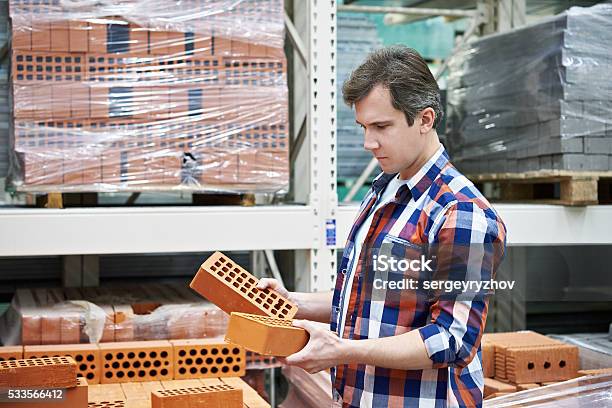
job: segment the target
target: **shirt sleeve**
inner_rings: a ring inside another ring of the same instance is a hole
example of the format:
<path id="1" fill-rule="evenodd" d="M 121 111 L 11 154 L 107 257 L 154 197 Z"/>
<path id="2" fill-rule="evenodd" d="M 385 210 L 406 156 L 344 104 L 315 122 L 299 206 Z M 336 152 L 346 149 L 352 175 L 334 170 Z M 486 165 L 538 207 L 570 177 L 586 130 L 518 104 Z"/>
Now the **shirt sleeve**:
<path id="1" fill-rule="evenodd" d="M 471 285 L 492 280 L 505 252 L 506 232 L 504 225 L 493 209 L 483 209 L 473 202 L 458 202 L 450 207 L 439 220 L 434 221 L 430 234 L 430 247 L 436 255 L 436 264 L 432 280 L 449 281 L 458 285 L 457 280 Z M 434 294 L 430 306 L 431 323 L 418 329 L 434 368 L 442 368 L 447 366 L 464 367 L 468 365 L 477 353 L 485 324 L 488 307 L 488 294 L 482 289 L 466 289 L 466 285 L 459 290 L 454 290 L 450 293 L 440 291 Z"/>

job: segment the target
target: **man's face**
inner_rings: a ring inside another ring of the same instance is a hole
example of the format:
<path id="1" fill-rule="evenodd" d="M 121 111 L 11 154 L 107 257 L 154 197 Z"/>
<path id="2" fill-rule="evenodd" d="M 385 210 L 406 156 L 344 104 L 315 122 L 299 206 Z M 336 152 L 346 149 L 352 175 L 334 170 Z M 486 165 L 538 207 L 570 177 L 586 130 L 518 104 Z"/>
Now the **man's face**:
<path id="1" fill-rule="evenodd" d="M 364 148 L 372 153 L 385 173 L 397 173 L 413 165 L 416 161 L 425 147 L 426 139 L 425 135 L 421 133 L 421 113 L 418 114 L 412 126 L 408 125 L 407 120 L 403 112 L 394 108 L 391 103 L 391 96 L 389 90 L 377 84 L 366 97 L 355 103 L 356 122 L 365 130 L 364 143 Z"/>

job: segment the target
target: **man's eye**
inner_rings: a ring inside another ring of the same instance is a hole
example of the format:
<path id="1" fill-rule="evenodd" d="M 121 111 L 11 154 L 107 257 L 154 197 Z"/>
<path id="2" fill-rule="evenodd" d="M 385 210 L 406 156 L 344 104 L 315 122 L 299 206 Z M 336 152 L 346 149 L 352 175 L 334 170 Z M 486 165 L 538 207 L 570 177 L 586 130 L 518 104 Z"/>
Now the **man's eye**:
<path id="1" fill-rule="evenodd" d="M 377 125 L 378 130 L 379 129 L 383 129 L 387 127 L 387 125 Z"/>

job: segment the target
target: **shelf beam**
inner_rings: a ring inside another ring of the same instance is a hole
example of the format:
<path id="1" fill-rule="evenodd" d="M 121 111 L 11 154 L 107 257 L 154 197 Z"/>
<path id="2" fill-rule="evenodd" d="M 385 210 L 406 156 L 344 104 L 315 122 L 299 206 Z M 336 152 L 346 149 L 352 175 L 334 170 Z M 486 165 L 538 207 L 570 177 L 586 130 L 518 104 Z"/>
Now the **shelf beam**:
<path id="1" fill-rule="evenodd" d="M 571 207 L 552 205 L 524 204 L 493 204 L 495 208 L 505 223 L 508 231 L 508 245 L 565 245 L 612 244 L 612 206 L 608 205 L 577 207 Z M 357 205 L 339 206 L 337 213 L 337 223 L 338 245 L 339 249 L 343 246 L 358 209 Z"/>
<path id="2" fill-rule="evenodd" d="M 0 209 L 0 256 L 78 255 L 97 254 L 191 252 L 222 250 L 310 249 L 315 238 L 313 226 L 316 221 L 313 209 L 307 206 L 272 206 L 238 207 L 217 206 L 213 207 L 163 207 L 44 209 Z"/>

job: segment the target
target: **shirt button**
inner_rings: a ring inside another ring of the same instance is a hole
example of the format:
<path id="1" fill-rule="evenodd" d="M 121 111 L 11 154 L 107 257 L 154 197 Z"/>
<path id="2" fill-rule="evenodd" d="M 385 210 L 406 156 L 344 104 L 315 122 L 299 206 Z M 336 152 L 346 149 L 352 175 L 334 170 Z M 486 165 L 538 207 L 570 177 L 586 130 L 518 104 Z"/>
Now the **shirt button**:
<path id="1" fill-rule="evenodd" d="M 343 275 L 346 275 L 347 269 L 342 269 L 341 272 Z"/>

